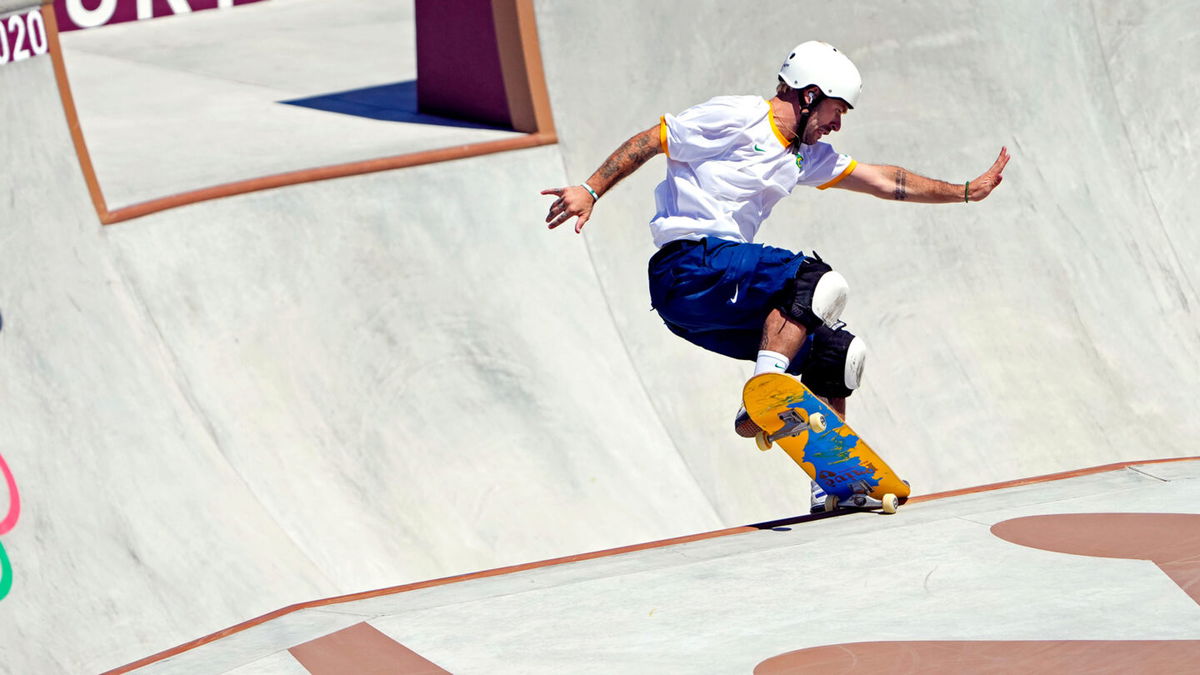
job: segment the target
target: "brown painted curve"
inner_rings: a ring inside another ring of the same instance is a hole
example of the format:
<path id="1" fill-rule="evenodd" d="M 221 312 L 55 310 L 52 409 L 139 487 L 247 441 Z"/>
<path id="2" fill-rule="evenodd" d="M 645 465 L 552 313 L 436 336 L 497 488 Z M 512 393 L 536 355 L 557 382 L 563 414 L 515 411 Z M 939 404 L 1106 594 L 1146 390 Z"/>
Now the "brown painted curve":
<path id="1" fill-rule="evenodd" d="M 858 673 L 920 674 L 963 673 L 1054 673 L 1058 674 L 1135 673 L 1172 673 L 1195 672 L 1200 640 L 1162 641 L 1043 641 L 869 642 L 824 646 L 790 652 L 764 661 L 755 668 L 754 675 L 780 675 L 788 673 L 819 673 L 823 675 Z"/>
<path id="2" fill-rule="evenodd" d="M 873 642 L 830 645 L 790 652 L 764 661 L 754 670 L 757 675 L 816 672 L 837 673 L 884 671 L 892 673 L 989 673 L 1032 672 L 1075 673 L 1195 672 L 1200 654 L 1200 640 L 1165 640 L 1161 641 L 974 641 Z M 1011 543 L 1046 551 L 1082 556 L 1153 561 L 1200 605 L 1200 515 L 1165 513 L 1087 513 L 1032 516 L 1003 521 L 990 528 L 993 535 Z"/>
<path id="3" fill-rule="evenodd" d="M 1084 556 L 1152 561 L 1200 605 L 1200 515 L 1161 513 L 1102 513 L 1034 516 L 1005 521 L 994 525 L 990 530 L 995 536 L 1015 544 L 1043 550 Z"/>

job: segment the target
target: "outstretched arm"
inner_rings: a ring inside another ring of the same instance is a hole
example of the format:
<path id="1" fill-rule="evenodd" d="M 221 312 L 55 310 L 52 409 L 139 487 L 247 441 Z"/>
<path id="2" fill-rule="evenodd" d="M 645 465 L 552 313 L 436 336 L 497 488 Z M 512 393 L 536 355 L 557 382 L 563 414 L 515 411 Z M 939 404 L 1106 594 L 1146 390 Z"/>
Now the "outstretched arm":
<path id="1" fill-rule="evenodd" d="M 573 217 L 578 217 L 575 227 L 576 234 L 580 232 L 590 217 L 594 202 L 625 177 L 629 175 L 662 150 L 659 137 L 659 126 L 656 125 L 633 136 L 612 153 L 586 182 L 596 193 L 596 199 L 582 186 L 572 186 L 541 191 L 542 195 L 554 195 L 558 197 L 550 208 L 546 221 L 552 230 Z"/>
<path id="2" fill-rule="evenodd" d="M 950 183 L 925 177 L 897 166 L 858 164 L 854 171 L 833 187 L 870 194 L 880 198 L 923 203 L 946 203 L 983 200 L 1002 182 L 1002 173 L 1010 157 L 1006 148 L 1002 148 L 998 157 L 992 166 L 980 176 L 964 184 Z"/>

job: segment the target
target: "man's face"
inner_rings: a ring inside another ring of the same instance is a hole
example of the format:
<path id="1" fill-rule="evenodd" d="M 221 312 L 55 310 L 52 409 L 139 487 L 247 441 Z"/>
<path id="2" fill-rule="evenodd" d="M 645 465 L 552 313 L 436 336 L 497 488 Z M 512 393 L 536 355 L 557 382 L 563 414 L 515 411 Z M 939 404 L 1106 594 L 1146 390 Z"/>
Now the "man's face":
<path id="1" fill-rule="evenodd" d="M 844 101 L 834 98 L 824 98 L 819 102 L 807 121 L 802 140 L 804 144 L 816 143 L 824 136 L 837 131 L 841 129 L 841 117 L 849 110 L 848 106 Z"/>

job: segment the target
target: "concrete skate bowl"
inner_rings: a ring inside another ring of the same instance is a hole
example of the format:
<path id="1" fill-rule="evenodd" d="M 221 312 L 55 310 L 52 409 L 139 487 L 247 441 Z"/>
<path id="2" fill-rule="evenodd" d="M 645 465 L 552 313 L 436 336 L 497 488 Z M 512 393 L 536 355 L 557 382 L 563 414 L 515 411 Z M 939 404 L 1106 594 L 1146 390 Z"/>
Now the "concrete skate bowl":
<path id="1" fill-rule="evenodd" d="M 767 243 L 820 252 L 852 282 L 849 325 L 872 346 L 866 387 L 851 399 L 851 422 L 924 493 L 1114 462 L 1196 454 L 1198 358 L 1195 264 L 1200 245 L 1186 190 L 1200 177 L 1190 157 L 1200 130 L 1189 110 L 1200 46 L 1193 31 L 1196 6 L 1007 3 L 1002 9 L 870 3 L 835 9 L 768 3 L 751 15 L 728 4 L 534 2 L 542 63 L 558 144 L 357 175 L 346 172 L 207 201 L 185 200 L 108 228 L 73 140 L 53 51 L 0 67 L 6 92 L 0 138 L 14 161 L 5 165 L 3 311 L 4 457 L 20 490 L 22 521 L 2 538 L 13 568 L 12 592 L 0 604 L 0 633 L 32 646 L 4 659 L 16 672 L 97 670 L 119 665 L 291 603 L 794 515 L 807 507 L 807 485 L 786 456 L 754 452 L 727 431 L 748 366 L 705 354 L 668 334 L 648 307 L 644 277 L 652 189 L 663 169 L 660 157 L 604 197 L 584 235 L 544 231 L 545 188 L 581 182 L 624 138 L 717 93 L 770 93 L 782 50 L 813 35 L 840 45 L 867 75 L 863 101 L 834 141 L 861 161 L 898 164 L 951 181 L 974 177 L 1007 145 L 1015 156 L 1000 190 L 982 205 L 895 205 L 852 194 L 803 192 L 779 207 L 762 234 Z M 27 16 L 28 3 L 4 2 L 3 12 Z"/>

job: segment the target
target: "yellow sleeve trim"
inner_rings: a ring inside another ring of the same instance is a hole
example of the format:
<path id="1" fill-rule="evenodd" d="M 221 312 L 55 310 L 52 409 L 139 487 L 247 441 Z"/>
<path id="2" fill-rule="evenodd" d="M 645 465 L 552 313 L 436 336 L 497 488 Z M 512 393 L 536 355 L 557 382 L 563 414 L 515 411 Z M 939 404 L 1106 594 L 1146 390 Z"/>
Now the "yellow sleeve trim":
<path id="1" fill-rule="evenodd" d="M 659 128 L 660 144 L 663 152 L 669 158 L 670 156 L 667 139 L 667 128 L 665 119 L 665 115 L 660 117 L 660 130 Z"/>
<path id="2" fill-rule="evenodd" d="M 852 159 L 850 163 L 841 174 L 817 188 L 817 189 L 822 190 L 835 186 L 847 176 L 851 174 L 857 166 L 858 162 Z"/>

